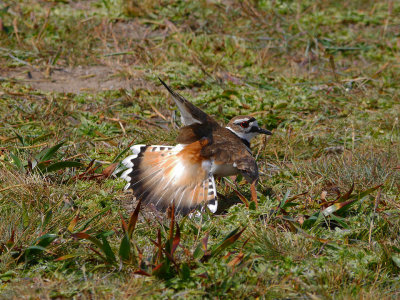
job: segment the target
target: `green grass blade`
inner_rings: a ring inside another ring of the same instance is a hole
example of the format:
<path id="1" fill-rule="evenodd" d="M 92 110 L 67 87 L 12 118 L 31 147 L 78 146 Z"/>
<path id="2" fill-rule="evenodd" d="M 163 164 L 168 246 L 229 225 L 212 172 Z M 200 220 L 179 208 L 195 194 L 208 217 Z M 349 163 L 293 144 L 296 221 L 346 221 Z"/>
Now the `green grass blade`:
<path id="1" fill-rule="evenodd" d="M 116 262 L 116 258 L 114 253 L 106 237 L 105 236 L 101 236 L 102 241 L 102 245 L 101 249 L 106 256 L 108 262 L 110 263 L 114 263 Z"/>
<path id="2" fill-rule="evenodd" d="M 23 164 L 19 158 L 15 155 L 13 153 L 9 153 L 10 157 L 11 157 L 14 164 L 18 169 L 24 170 L 24 168 Z"/>
<path id="3" fill-rule="evenodd" d="M 52 234 L 48 233 L 43 235 L 37 239 L 37 245 L 44 247 L 46 247 L 52 243 L 57 237 L 57 235 L 56 234 Z"/>
<path id="4" fill-rule="evenodd" d="M 322 213 L 318 211 L 312 215 L 307 219 L 306 219 L 302 225 L 303 228 L 310 228 L 318 224 L 322 220 L 323 216 L 323 214 Z"/>
<path id="5" fill-rule="evenodd" d="M 116 162 L 130 150 L 130 148 L 132 145 L 134 141 L 132 141 L 125 149 L 118 154 L 116 156 L 113 160 L 112 163 L 115 163 Z"/>
<path id="6" fill-rule="evenodd" d="M 202 258 L 204 255 L 204 253 L 202 243 L 199 243 L 195 249 L 195 251 L 193 253 L 193 258 L 197 260 L 198 259 Z"/>
<path id="7" fill-rule="evenodd" d="M 328 207 L 322 211 L 322 214 L 326 217 L 341 209 L 345 208 L 347 205 L 347 209 L 350 207 L 348 206 L 357 200 L 353 199 L 352 200 L 344 201 L 346 202 L 335 203 L 332 205 Z"/>
<path id="8" fill-rule="evenodd" d="M 62 142 L 50 148 L 39 157 L 38 156 L 38 160 L 39 162 L 46 161 L 52 158 L 56 153 L 64 144 L 66 142 Z"/>
<path id="9" fill-rule="evenodd" d="M 50 221 L 52 217 L 53 213 L 52 215 L 52 210 L 50 209 L 46 214 L 45 216 L 41 227 L 42 227 L 42 230 L 44 230 L 44 229 Z"/>
<path id="10" fill-rule="evenodd" d="M 190 276 L 191 271 L 187 263 L 183 263 L 180 268 L 180 272 L 179 272 L 182 279 L 183 280 L 187 280 L 191 277 Z"/>
<path id="11" fill-rule="evenodd" d="M 101 216 L 111 209 L 110 205 L 102 210 L 97 214 L 91 218 L 87 221 L 74 232 L 80 232 L 84 230 L 97 218 Z"/>
<path id="12" fill-rule="evenodd" d="M 400 267 L 400 255 L 392 255 L 391 258 L 392 260 L 399 269 Z"/>
<path id="13" fill-rule="evenodd" d="M 93 237 L 90 235 L 86 233 L 82 232 L 80 232 L 72 234 L 72 237 L 79 239 L 84 239 L 88 240 L 94 244 L 100 249 L 102 249 L 103 246 L 101 242 L 97 238 Z"/>
<path id="14" fill-rule="evenodd" d="M 283 209 L 286 203 L 287 199 L 288 199 L 290 194 L 290 190 L 287 190 L 280 204 L 280 208 Z"/>
<path id="15" fill-rule="evenodd" d="M 37 245 L 32 245 L 34 246 L 30 246 L 26 248 L 26 255 L 28 256 L 33 254 L 37 254 L 39 252 L 48 250 L 45 247 Z"/>
<path id="16" fill-rule="evenodd" d="M 349 201 L 351 199 L 357 198 L 355 199 L 360 200 L 366 196 L 370 194 L 382 186 L 382 184 L 380 184 L 376 186 L 359 193 L 349 197 Z"/>
<path id="17" fill-rule="evenodd" d="M 211 251 L 211 256 L 214 256 L 218 254 L 231 245 L 239 238 L 246 228 L 243 228 L 243 229 L 239 231 L 239 228 L 237 228 L 231 232 L 224 240 L 222 243 L 221 243 Z"/>
<path id="18" fill-rule="evenodd" d="M 21 143 L 23 147 L 24 145 L 25 147 L 25 142 L 23 137 L 17 133 L 16 134 L 15 132 L 16 136 Z"/>
<path id="19" fill-rule="evenodd" d="M 124 235 L 124 236 L 121 241 L 119 249 L 119 255 L 122 260 L 126 261 L 130 261 L 131 257 L 131 251 L 129 239 L 127 235 Z"/>
<path id="20" fill-rule="evenodd" d="M 57 171 L 60 170 L 68 168 L 80 168 L 84 166 L 84 164 L 76 161 L 60 161 L 62 162 L 57 162 L 45 167 L 38 165 L 38 166 L 44 173 Z"/>

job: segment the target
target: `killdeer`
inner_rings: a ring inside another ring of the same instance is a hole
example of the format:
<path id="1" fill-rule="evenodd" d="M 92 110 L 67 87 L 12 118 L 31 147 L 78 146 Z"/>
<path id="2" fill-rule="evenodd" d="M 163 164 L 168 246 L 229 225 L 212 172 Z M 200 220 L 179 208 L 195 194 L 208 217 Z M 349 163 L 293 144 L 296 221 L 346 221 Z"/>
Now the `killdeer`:
<path id="1" fill-rule="evenodd" d="M 250 116 L 236 116 L 224 127 L 220 126 L 217 121 L 170 88 L 166 83 L 159 79 L 172 96 L 181 113 L 181 119 L 184 126 L 180 129 L 176 146 L 152 145 L 135 145 L 131 147 L 132 154 L 124 159 L 121 163 L 128 169 L 120 175 L 128 182 L 124 189 L 132 189 L 134 196 L 146 203 L 152 203 L 159 209 L 163 210 L 174 203 L 176 210 L 186 213 L 205 203 L 213 214 L 217 209 L 217 193 L 214 178 L 242 174 L 246 180 L 254 186 L 259 177 L 257 164 L 251 153 L 250 146 L 251 139 L 260 134 L 272 135 L 270 131 L 260 128 L 255 118 Z"/>

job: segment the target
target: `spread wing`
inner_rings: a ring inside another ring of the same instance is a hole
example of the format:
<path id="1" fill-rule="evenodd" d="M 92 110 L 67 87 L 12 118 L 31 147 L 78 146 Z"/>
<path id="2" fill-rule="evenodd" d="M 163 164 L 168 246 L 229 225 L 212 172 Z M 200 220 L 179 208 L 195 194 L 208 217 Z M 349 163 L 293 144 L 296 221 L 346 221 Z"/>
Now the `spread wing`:
<path id="1" fill-rule="evenodd" d="M 173 90 L 162 80 L 158 78 L 160 81 L 172 96 L 181 114 L 181 119 L 182 123 L 186 126 L 194 124 L 201 124 L 206 122 L 211 123 L 217 123 L 213 118 L 199 108 L 194 105 L 178 93 Z"/>
<path id="2" fill-rule="evenodd" d="M 131 189 L 136 197 L 141 199 L 146 203 L 152 203 L 158 208 L 162 210 L 174 203 L 177 210 L 186 213 L 205 202 L 215 203 L 216 195 L 216 191 L 214 178 L 206 164 L 202 164 L 202 160 L 199 155 L 201 146 L 207 141 L 202 140 L 189 145 L 178 145 L 174 147 L 168 146 L 156 146 L 136 145 L 131 148 L 133 154 L 124 159 L 122 162 L 128 169 L 120 176 L 128 182 L 125 189 Z"/>

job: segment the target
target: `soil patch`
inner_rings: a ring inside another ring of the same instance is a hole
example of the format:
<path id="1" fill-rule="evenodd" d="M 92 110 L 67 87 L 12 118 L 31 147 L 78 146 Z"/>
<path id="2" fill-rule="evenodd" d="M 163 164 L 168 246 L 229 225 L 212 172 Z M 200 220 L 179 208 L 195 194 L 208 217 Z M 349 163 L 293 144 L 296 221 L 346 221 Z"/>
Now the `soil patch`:
<path id="1" fill-rule="evenodd" d="M 141 75 L 143 74 L 124 76 L 122 70 L 114 70 L 107 66 L 81 66 L 72 68 L 60 68 L 52 69 L 50 73 L 47 69 L 43 71 L 36 68 L 28 67 L 24 67 L 15 69 L 1 70 L 0 75 L 4 80 L 12 80 L 27 84 L 38 90 L 70 93 L 91 92 L 97 92 L 106 90 L 129 89 L 140 87 L 144 87 L 146 84 Z"/>

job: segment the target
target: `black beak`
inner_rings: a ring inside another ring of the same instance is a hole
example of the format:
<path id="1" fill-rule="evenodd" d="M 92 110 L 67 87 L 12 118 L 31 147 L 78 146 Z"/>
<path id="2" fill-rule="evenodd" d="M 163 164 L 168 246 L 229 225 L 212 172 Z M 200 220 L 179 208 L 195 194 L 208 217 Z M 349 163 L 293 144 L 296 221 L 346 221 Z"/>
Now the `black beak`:
<path id="1" fill-rule="evenodd" d="M 250 131 L 251 132 L 256 132 L 261 134 L 272 135 L 272 132 L 268 130 L 261 128 L 257 126 L 253 126 Z"/>

